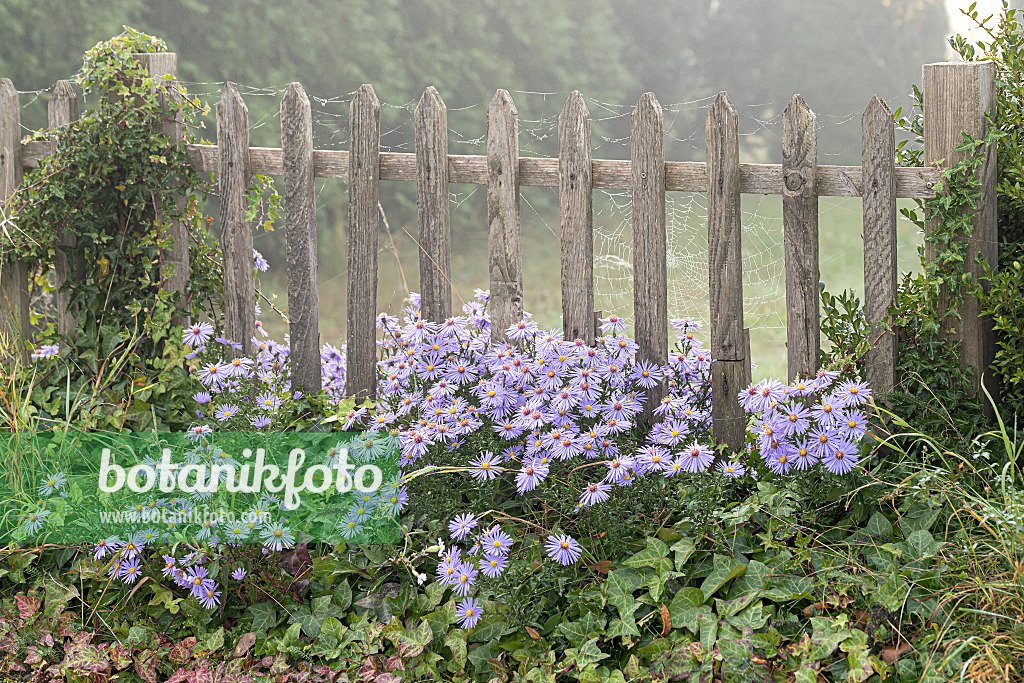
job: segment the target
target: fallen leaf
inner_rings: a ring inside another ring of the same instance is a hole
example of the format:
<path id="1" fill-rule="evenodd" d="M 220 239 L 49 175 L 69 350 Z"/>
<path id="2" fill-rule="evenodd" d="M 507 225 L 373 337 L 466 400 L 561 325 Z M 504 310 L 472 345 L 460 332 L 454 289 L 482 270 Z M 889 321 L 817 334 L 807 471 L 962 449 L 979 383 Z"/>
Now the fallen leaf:
<path id="1" fill-rule="evenodd" d="M 671 620 L 669 611 L 666 605 L 662 604 L 661 607 L 661 615 L 663 623 L 663 628 L 661 634 L 663 638 L 668 635 L 671 629 Z"/>
<path id="2" fill-rule="evenodd" d="M 237 643 L 233 652 L 233 656 L 237 658 L 245 656 L 247 652 L 254 644 L 256 640 L 256 634 L 253 632 L 249 632 L 242 635 Z"/>
<path id="3" fill-rule="evenodd" d="M 895 663 L 901 655 L 907 652 L 913 648 L 912 644 L 908 641 L 900 639 L 895 645 L 884 645 L 882 649 L 882 658 L 885 663 L 890 665 Z"/>
<path id="4" fill-rule="evenodd" d="M 525 629 L 532 639 L 537 640 L 541 639 L 540 633 L 531 627 L 527 626 L 526 625 Z"/>

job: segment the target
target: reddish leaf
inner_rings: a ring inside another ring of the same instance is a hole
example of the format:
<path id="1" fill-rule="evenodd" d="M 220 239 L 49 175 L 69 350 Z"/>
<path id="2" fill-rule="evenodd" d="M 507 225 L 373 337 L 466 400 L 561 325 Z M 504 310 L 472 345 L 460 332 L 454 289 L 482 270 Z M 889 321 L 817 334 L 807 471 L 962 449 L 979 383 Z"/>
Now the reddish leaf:
<path id="1" fill-rule="evenodd" d="M 145 683 L 159 683 L 159 677 L 157 672 L 158 658 L 155 652 L 151 650 L 146 650 L 139 653 L 135 659 L 135 671 Z"/>
<path id="2" fill-rule="evenodd" d="M 75 633 L 73 637 L 74 643 L 79 644 L 89 644 L 96 632 L 86 631 L 81 631 Z"/>
<path id="3" fill-rule="evenodd" d="M 171 650 L 168 656 L 168 660 L 179 667 L 184 665 L 190 660 L 194 653 L 194 649 L 197 642 L 197 637 L 190 636 L 176 643 Z"/>
<path id="4" fill-rule="evenodd" d="M 41 601 L 36 596 L 20 595 L 16 595 L 14 598 L 18 608 L 19 614 L 22 620 L 26 620 L 38 611 L 41 605 Z"/>
<path id="5" fill-rule="evenodd" d="M 126 645 L 119 643 L 115 643 L 108 649 L 108 656 L 111 662 L 118 671 L 126 668 L 132 664 L 131 648 Z"/>
<path id="6" fill-rule="evenodd" d="M 65 668 L 73 668 L 80 672 L 97 673 L 104 673 L 109 671 L 110 666 L 105 653 L 97 645 L 74 643 L 66 647 L 66 656 L 63 664 Z M 155 679 L 146 683 L 156 683 Z"/>
<path id="7" fill-rule="evenodd" d="M 387 669 L 392 671 L 405 670 L 404 663 L 399 655 L 393 655 L 388 658 L 387 663 Z"/>
<path id="8" fill-rule="evenodd" d="M 274 658 L 269 668 L 269 674 L 273 676 L 284 673 L 289 669 L 287 658 L 284 653 L 278 653 Z"/>
<path id="9" fill-rule="evenodd" d="M 24 664 L 33 666 L 42 662 L 43 660 L 41 655 L 39 654 L 36 646 L 28 646 L 26 649 L 26 653 L 24 661 Z"/>
<path id="10" fill-rule="evenodd" d="M 608 574 L 609 571 L 614 568 L 610 560 L 603 560 L 593 565 L 590 565 L 590 568 L 600 573 L 604 574 Z"/>

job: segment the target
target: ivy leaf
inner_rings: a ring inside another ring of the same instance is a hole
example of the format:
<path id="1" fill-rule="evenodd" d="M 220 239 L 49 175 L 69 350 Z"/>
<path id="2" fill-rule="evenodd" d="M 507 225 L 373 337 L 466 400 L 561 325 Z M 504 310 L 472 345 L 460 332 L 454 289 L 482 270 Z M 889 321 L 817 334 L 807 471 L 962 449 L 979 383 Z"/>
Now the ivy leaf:
<path id="1" fill-rule="evenodd" d="M 394 644 L 400 656 L 407 658 L 415 657 L 421 653 L 434 637 L 430 624 L 423 619 L 415 629 L 403 629 L 386 632 L 385 636 Z"/>
<path id="2" fill-rule="evenodd" d="M 450 649 L 454 660 L 461 671 L 465 668 L 467 661 L 467 645 L 466 632 L 462 629 L 456 629 L 449 632 L 444 641 L 444 645 Z"/>
<path id="3" fill-rule="evenodd" d="M 709 597 L 719 590 L 729 581 L 733 579 L 744 575 L 747 569 L 747 566 L 735 559 L 726 556 L 715 554 L 713 561 L 713 568 L 711 573 L 705 580 L 701 586 L 701 591 L 704 596 Z"/>
<path id="4" fill-rule="evenodd" d="M 704 604 L 705 598 L 700 589 L 693 587 L 685 587 L 678 592 L 669 606 L 670 621 L 673 627 L 684 627 L 694 634 L 698 634 L 698 622 L 700 615 L 706 612 L 710 612 L 710 608 Z"/>
<path id="5" fill-rule="evenodd" d="M 251 615 L 252 621 L 252 630 L 264 634 L 277 625 L 279 621 L 277 613 L 273 603 L 265 601 L 250 606 L 245 613 Z"/>
<path id="6" fill-rule="evenodd" d="M 661 574 L 672 569 L 672 563 L 667 557 L 669 550 L 668 546 L 657 538 L 651 537 L 646 538 L 647 547 L 621 563 L 625 566 L 635 568 L 650 567 L 656 570 Z"/>
<path id="7" fill-rule="evenodd" d="M 692 539 L 684 537 L 672 545 L 670 549 L 675 555 L 675 565 L 677 571 L 683 571 L 683 567 L 696 550 L 695 545 Z"/>
<path id="8" fill-rule="evenodd" d="M 289 619 L 290 624 L 300 624 L 303 632 L 310 638 L 316 638 L 319 634 L 324 620 L 328 617 L 343 618 L 344 614 L 340 609 L 331 603 L 332 596 L 328 595 L 312 599 L 309 607 L 303 604 L 293 611 Z"/>
<path id="9" fill-rule="evenodd" d="M 609 573 L 605 589 L 607 603 L 617 608 L 621 618 L 630 618 L 640 605 L 631 593 L 642 584 L 642 575 L 638 573 L 624 570 L 616 570 Z"/>
<path id="10" fill-rule="evenodd" d="M 582 669 L 589 664 L 597 662 L 609 657 L 610 655 L 603 653 L 597 645 L 598 637 L 595 637 L 585 642 L 580 648 L 575 658 L 578 669 Z"/>
<path id="11" fill-rule="evenodd" d="M 569 622 L 561 622 L 557 625 L 556 630 L 567 638 L 572 645 L 579 648 L 586 640 L 597 633 L 596 620 L 593 614 L 588 612 L 577 621 Z"/>

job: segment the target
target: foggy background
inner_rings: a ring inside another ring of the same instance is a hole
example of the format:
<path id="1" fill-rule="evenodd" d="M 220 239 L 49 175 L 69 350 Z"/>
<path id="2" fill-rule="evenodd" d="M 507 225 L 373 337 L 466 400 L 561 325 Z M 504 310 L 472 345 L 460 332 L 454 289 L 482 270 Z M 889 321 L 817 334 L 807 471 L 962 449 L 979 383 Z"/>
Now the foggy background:
<path id="1" fill-rule="evenodd" d="M 279 105 L 288 83 L 300 81 L 312 101 L 315 147 L 346 150 L 350 96 L 363 83 L 371 83 L 382 103 L 382 150 L 413 152 L 413 108 L 427 85 L 435 85 L 448 107 L 450 154 L 485 154 L 486 107 L 496 88 L 509 89 L 520 113 L 520 155 L 557 157 L 557 116 L 571 90 L 581 90 L 592 115 L 594 158 L 629 158 L 629 115 L 642 92 L 654 91 L 665 110 L 667 161 L 705 160 L 704 117 L 717 91 L 726 90 L 740 115 L 741 157 L 744 162 L 780 163 L 781 114 L 793 94 L 800 93 L 818 116 L 819 164 L 860 164 L 860 116 L 873 94 L 908 111 L 912 84 L 920 83 L 922 64 L 949 59 L 948 36 L 971 25 L 958 14 L 959 3 L 934 0 L 407 0 L 121 0 L 5 0 L 0 6 L 0 76 L 10 77 L 20 93 L 25 131 L 46 126 L 45 105 L 55 80 L 73 76 L 90 47 L 119 33 L 123 24 L 162 38 L 178 57 L 179 82 L 213 106 L 226 79 L 236 82 L 249 110 L 251 146 L 280 147 Z M 780 198 L 744 196 L 747 325 L 752 328 L 754 358 L 766 374 L 785 374 Z M 547 327 L 560 327 L 557 188 L 524 188 L 522 209 L 525 304 Z M 344 339 L 347 193 L 344 180 L 317 180 L 321 339 L 339 346 Z M 702 197 L 670 192 L 670 315 L 706 318 L 706 245 Z M 381 183 L 381 199 L 392 232 L 381 231 L 379 307 L 396 311 L 409 290 L 418 291 L 415 185 L 411 183 Z M 598 307 L 629 316 L 632 307 L 628 194 L 595 192 L 595 242 Z M 478 287 L 487 288 L 485 187 L 452 185 L 452 273 L 455 309 Z M 859 200 L 821 199 L 821 276 L 830 290 L 862 287 Z M 254 242 L 274 266 L 262 279 L 264 293 L 279 292 L 276 303 L 285 308 L 284 221 L 272 232 L 257 232 Z M 899 243 L 901 268 L 914 269 L 919 238 L 913 225 L 902 224 Z M 265 313 L 266 326 L 281 340 L 287 326 Z M 212 112 L 199 136 L 215 142 L 215 116 Z M 998 1 L 978 2 L 981 14 L 998 10 Z"/>

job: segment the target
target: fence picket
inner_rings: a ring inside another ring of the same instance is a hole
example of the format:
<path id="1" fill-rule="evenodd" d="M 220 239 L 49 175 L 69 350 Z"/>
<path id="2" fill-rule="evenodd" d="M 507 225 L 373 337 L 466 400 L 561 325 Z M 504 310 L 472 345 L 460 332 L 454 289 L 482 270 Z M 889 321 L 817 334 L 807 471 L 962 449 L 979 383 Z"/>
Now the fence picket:
<path id="1" fill-rule="evenodd" d="M 66 282 L 73 277 L 80 278 L 84 271 L 84 261 L 80 252 L 76 250 L 77 236 L 58 227 L 57 248 L 54 253 L 55 292 L 54 303 L 58 335 L 65 338 L 73 332 L 75 316 L 69 305 L 69 294 L 61 290 Z M 55 130 L 64 127 L 79 118 L 77 97 L 69 81 L 65 80 L 58 80 L 55 85 L 53 94 L 48 104 L 48 129 Z M 68 251 L 76 256 L 76 267 L 72 270 L 68 257 Z M 67 247 L 67 252 L 60 247 Z"/>
<path id="2" fill-rule="evenodd" d="M 986 130 L 986 115 L 995 112 L 995 66 L 986 62 L 926 64 L 923 68 L 924 165 L 933 166 L 941 162 L 941 168 L 948 169 L 967 157 L 970 152 L 954 150 L 963 143 L 963 132 L 977 139 L 983 138 Z M 999 235 L 996 211 L 996 156 L 993 144 L 984 149 L 985 159 L 979 172 L 980 194 L 972 218 L 973 226 L 970 237 L 963 237 L 967 244 L 964 266 L 972 281 L 988 286 L 976 259 L 980 255 L 985 257 L 992 268 L 996 270 Z M 945 320 L 961 343 L 959 351 L 962 368 L 971 368 L 974 391 L 980 391 L 982 374 L 987 371 L 995 357 L 996 343 L 990 320 L 981 315 L 979 298 L 965 295 L 957 308 L 961 321 Z M 992 373 L 986 373 L 984 387 L 998 401 L 998 386 Z M 925 258 L 932 262 L 936 256 L 934 244 L 926 241 Z M 948 292 L 942 291 L 940 305 L 944 311 L 948 306 Z M 933 222 L 928 222 L 926 232 L 935 228 Z"/>
<path id="3" fill-rule="evenodd" d="M 506 328 L 523 320 L 523 291 L 520 218 L 520 168 L 518 148 L 518 112 L 507 90 L 498 89 L 491 101 L 488 110 L 487 143 L 487 193 L 490 290 L 489 309 L 491 320 L 491 337 L 497 341 L 504 340 Z"/>
<path id="4" fill-rule="evenodd" d="M 288 301 L 291 383 L 293 388 L 301 388 L 306 392 L 316 392 L 322 387 L 319 331 L 318 326 L 318 279 L 316 213 L 313 173 L 313 140 L 310 102 L 300 83 L 294 81 L 289 86 L 282 100 L 280 111 L 281 133 L 284 162 L 284 189 L 283 202 L 287 259 Z"/>
<path id="5" fill-rule="evenodd" d="M 184 123 L 181 108 L 182 102 L 176 79 L 177 73 L 177 53 L 138 53 L 133 56 L 144 66 L 149 74 L 157 78 L 160 87 L 159 100 L 164 111 L 174 115 L 167 117 L 159 129 L 174 143 L 180 142 L 184 136 Z M 173 239 L 173 246 L 161 254 L 161 258 L 164 270 L 162 274 L 163 282 L 162 286 L 167 291 L 180 292 L 179 307 L 187 310 L 186 290 L 190 272 L 189 249 L 189 237 L 187 225 L 183 221 L 168 224 L 165 233 Z M 179 195 L 175 197 L 177 212 L 183 213 L 186 200 L 185 196 Z M 184 325 L 186 322 L 183 316 L 175 316 L 171 324 Z"/>
<path id="6" fill-rule="evenodd" d="M 871 346 L 865 358 L 865 378 L 878 396 L 892 391 L 896 381 L 897 340 L 894 334 L 885 330 L 880 324 L 887 316 L 888 309 L 895 301 L 898 278 L 897 253 L 897 219 L 895 163 L 895 128 L 893 115 L 889 107 L 877 97 L 873 97 L 862 115 L 863 221 L 865 318 L 870 327 L 869 340 Z"/>
<path id="7" fill-rule="evenodd" d="M 376 397 L 376 336 L 375 329 L 377 286 L 377 261 L 379 218 L 380 118 L 380 104 L 371 85 L 365 84 L 358 89 L 350 108 L 349 202 L 348 212 L 349 226 L 348 263 L 347 357 L 348 363 L 345 394 L 360 401 Z"/>
<path id="8" fill-rule="evenodd" d="M 443 321 L 452 315 L 450 208 L 448 185 L 448 165 L 447 108 L 434 86 L 427 86 L 415 110 L 415 143 L 416 147 L 418 226 L 421 310 L 424 320 Z"/>
<path id="9" fill-rule="evenodd" d="M 28 351 L 25 343 L 29 338 L 29 302 L 27 265 L 19 260 L 1 259 L 0 264 L 0 342 L 6 341 L 10 344 L 3 350 L 12 354 L 19 353 L 23 360 L 28 360 Z M 24 171 L 21 146 L 20 106 L 18 92 L 9 78 L 0 78 L 0 206 L 5 210 L 0 216 L 0 220 L 6 220 L 6 209 L 3 205 L 9 200 L 21 183 Z M 0 235 L 14 234 L 4 226 Z"/>
<path id="10" fill-rule="evenodd" d="M 738 122 L 736 112 L 726 93 L 721 91 L 707 115 L 706 132 L 708 182 L 708 223 L 710 306 L 710 327 L 712 366 L 712 423 L 714 439 L 735 451 L 741 449 L 745 438 L 745 417 L 736 395 L 750 381 L 749 334 L 743 325 L 742 265 Z"/>
<path id="11" fill-rule="evenodd" d="M 819 262 L 816 116 L 800 95 L 794 95 L 783 115 L 783 215 L 786 287 L 787 363 L 788 378 L 815 376 L 820 364 Z"/>
<path id="12" fill-rule="evenodd" d="M 562 313 L 564 338 L 570 340 L 579 338 L 593 345 L 595 331 L 593 326 L 594 294 L 593 271 L 593 241 L 592 168 L 590 114 L 579 91 L 571 92 L 559 116 L 559 175 Z"/>
<path id="13" fill-rule="evenodd" d="M 663 113 L 660 105 L 653 93 L 644 93 L 632 113 L 631 126 L 632 209 L 634 287 L 634 325 L 639 359 L 662 365 L 667 364 L 668 344 L 667 273 L 667 235 L 666 231 L 664 134 Z M 654 407 L 665 393 L 666 385 L 663 381 L 660 386 L 647 390 L 643 420 L 650 421 Z"/>
<path id="14" fill-rule="evenodd" d="M 252 233 L 246 217 L 245 194 L 251 179 L 248 149 L 249 137 L 247 109 L 233 82 L 226 82 L 217 105 L 217 131 L 218 145 L 221 149 L 219 175 L 221 226 L 221 245 L 223 253 L 223 284 L 225 331 L 227 337 L 242 345 L 242 350 L 231 349 L 231 357 L 252 354 L 252 339 L 255 333 L 255 288 Z"/>

